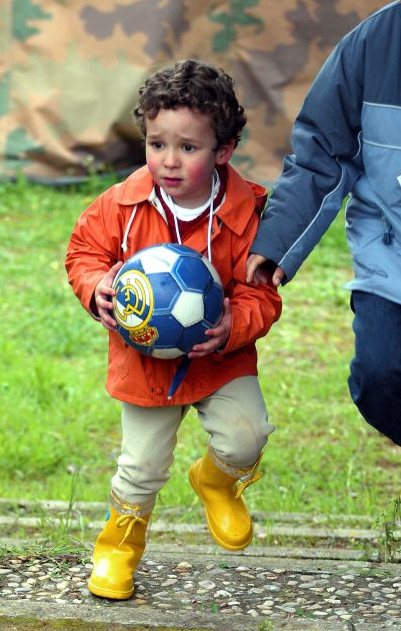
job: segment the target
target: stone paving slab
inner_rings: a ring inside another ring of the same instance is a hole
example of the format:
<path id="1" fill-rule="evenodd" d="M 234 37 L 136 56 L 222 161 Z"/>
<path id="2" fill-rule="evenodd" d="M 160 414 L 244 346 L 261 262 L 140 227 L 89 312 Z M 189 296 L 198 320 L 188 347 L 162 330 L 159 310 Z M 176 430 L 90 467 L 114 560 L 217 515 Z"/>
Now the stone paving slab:
<path id="1" fill-rule="evenodd" d="M 261 622 L 239 615 L 234 618 L 225 614 L 203 615 L 190 615 L 177 612 L 173 615 L 158 612 L 151 608 L 144 607 L 138 610 L 124 611 L 123 616 L 117 605 L 100 611 L 86 605 L 77 606 L 72 604 L 23 602 L 8 604 L 0 601 L 0 627 L 1 631 L 61 631 L 109 631 L 111 627 L 113 631 L 147 631 L 154 629 L 161 631 L 316 631 L 399 631 L 401 627 L 396 623 L 357 623 L 317 621 L 296 619 L 278 620 L 265 619 Z"/>
<path id="2" fill-rule="evenodd" d="M 24 602 L 7 607 L 0 601 L 0 631 L 31 631 L 32 622 L 35 618 L 47 622 L 46 631 L 59 631 L 61 620 L 66 621 L 66 627 L 60 627 L 64 631 L 69 631 L 68 620 L 74 620 L 74 624 L 71 623 L 71 631 L 109 631 L 111 624 L 113 631 L 118 631 L 114 625 L 126 631 L 144 631 L 148 629 L 155 629 L 173 631 L 189 630 L 198 631 L 350 631 L 351 627 L 346 623 L 324 623 L 313 621 L 293 620 L 269 622 L 260 622 L 241 615 L 234 617 L 222 614 L 214 615 L 192 614 L 176 611 L 173 615 L 156 611 L 148 606 L 133 610 L 125 609 L 121 611 L 122 607 L 117 605 L 99 610 L 95 610 L 87 605 L 78 606 L 70 604 L 38 603 L 29 603 Z M 389 627 L 365 626 L 356 631 L 370 631 L 389 630 Z"/>
<path id="3" fill-rule="evenodd" d="M 383 535 L 383 529 L 379 528 L 372 516 L 362 515 L 322 515 L 260 511 L 253 511 L 253 515 L 255 540 L 264 545 L 278 539 L 281 546 L 285 542 L 308 541 L 313 547 L 317 541 L 331 545 L 335 542 L 342 547 L 355 548 L 355 542 L 362 542 L 373 550 Z M 56 529 L 68 522 L 69 531 L 82 533 L 83 526 L 89 537 L 92 530 L 98 531 L 102 529 L 107 508 L 106 503 L 96 502 L 75 502 L 71 504 L 64 501 L 36 501 L 21 499 L 0 498 L 0 532 L 5 536 L 19 532 L 20 536 L 40 538 L 44 518 Z M 150 527 L 153 537 L 184 537 L 201 543 L 208 539 L 209 535 L 203 516 L 203 511 L 200 506 L 192 508 L 190 517 L 187 510 L 182 507 L 163 507 L 162 513 L 158 515 L 156 508 Z"/>
<path id="4" fill-rule="evenodd" d="M 106 502 L 75 501 L 73 502 L 57 500 L 35 500 L 8 498 L 0 498 L 0 512 L 16 514 L 17 510 L 28 515 L 37 512 L 38 510 L 55 513 L 66 513 L 77 512 L 83 515 L 91 515 L 96 514 L 101 518 L 107 511 L 108 506 Z M 322 514 L 266 511 L 251 511 L 254 522 L 266 522 L 293 523 L 298 522 L 304 524 L 308 523 L 323 524 L 332 523 L 363 524 L 371 526 L 377 521 L 373 516 L 356 514 Z M 203 515 L 203 509 L 199 507 L 191 507 L 191 510 L 178 506 L 170 507 L 163 506 L 162 514 L 171 517 L 190 513 Z M 158 512 L 157 505 L 154 514 Z"/>
<path id="5" fill-rule="evenodd" d="M 289 546 L 275 546 L 255 545 L 236 553 L 236 557 L 265 557 L 272 560 L 276 558 L 295 560 L 315 560 L 319 562 L 323 562 L 327 559 L 330 563 L 334 560 L 345 561 L 365 561 L 379 562 L 377 551 L 368 550 L 331 547 Z M 219 547 L 214 544 L 185 544 L 185 550 L 189 555 L 193 556 L 216 555 L 225 556 L 233 554 Z M 155 543 L 151 542 L 147 544 L 147 551 L 156 553 L 165 554 L 168 552 L 173 554 L 182 552 L 183 545 L 176 543 Z"/>
<path id="6" fill-rule="evenodd" d="M 88 593 L 86 584 L 91 568 L 89 555 L 29 556 L 11 557 L 0 566 L 0 629 L 7 631 L 32 631 L 26 620 L 49 620 L 45 630 L 79 631 L 88 629 L 95 631 L 110 628 L 110 624 L 140 631 L 147 629 L 238 631 L 368 631 L 401 630 L 401 565 L 322 559 L 271 558 L 262 554 L 259 546 L 251 546 L 245 554 L 225 554 L 216 546 L 214 553 L 194 554 L 183 545 L 179 552 L 167 544 L 153 548 L 150 544 L 136 573 L 136 587 L 132 599 L 120 602 L 97 598 Z M 58 620 L 70 621 L 71 627 L 54 626 Z"/>
<path id="7" fill-rule="evenodd" d="M 267 546 L 263 545 L 258 547 L 258 555 L 271 558 L 317 559 L 322 560 L 326 559 L 333 560 L 351 560 L 372 561 L 376 562 L 379 560 L 377 552 L 373 550 L 355 549 L 331 547 L 289 546 Z M 192 555 L 218 554 L 230 554 L 221 548 L 217 550 L 215 545 L 200 544 L 185 544 L 186 553 Z M 7 549 L 17 549 L 22 550 L 30 545 L 26 539 L 7 537 L 0 537 L 0 548 Z M 166 549 L 166 543 L 154 543 L 152 542 L 147 544 L 147 551 L 159 552 L 163 553 Z M 182 549 L 182 545 L 177 543 L 168 543 L 168 550 L 173 553 L 180 553 Z M 46 539 L 35 538 L 35 544 L 39 546 L 44 546 L 48 543 Z M 94 546 L 94 539 L 83 544 L 88 551 L 92 550 Z M 254 555 L 254 551 L 245 549 L 240 554 L 245 557 Z"/>
<path id="8" fill-rule="evenodd" d="M 376 541 L 381 533 L 375 529 L 319 527 L 302 526 L 272 525 L 268 527 L 254 524 L 254 534 L 256 538 L 265 539 L 267 534 L 271 537 L 291 537 L 317 539 L 325 539 L 371 541 Z M 180 535 L 193 534 L 197 535 L 208 534 L 207 524 L 199 524 L 171 523 L 161 520 L 152 521 L 151 528 L 153 533 L 172 533 Z M 0 516 L 0 528 L 4 529 L 6 527 L 13 529 L 17 527 L 23 527 L 37 531 L 43 526 L 43 518 L 31 517 Z M 104 525 L 104 519 L 97 521 L 88 521 L 84 526 L 89 530 L 101 531 Z M 80 522 L 72 519 L 69 524 L 71 530 L 80 528 Z M 53 523 L 56 528 L 63 524 L 62 519 L 54 518 Z M 400 536 L 399 531 L 395 531 L 395 536 Z"/>

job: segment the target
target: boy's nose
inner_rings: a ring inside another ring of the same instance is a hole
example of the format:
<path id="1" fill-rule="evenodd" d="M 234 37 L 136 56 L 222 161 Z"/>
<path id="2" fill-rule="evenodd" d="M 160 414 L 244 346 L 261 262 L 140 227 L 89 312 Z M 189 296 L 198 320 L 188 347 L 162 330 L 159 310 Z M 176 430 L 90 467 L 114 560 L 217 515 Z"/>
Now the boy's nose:
<path id="1" fill-rule="evenodd" d="M 169 149 L 165 152 L 164 161 L 165 166 L 170 167 L 170 168 L 175 167 L 179 165 L 179 159 L 177 153 L 174 149 Z"/>

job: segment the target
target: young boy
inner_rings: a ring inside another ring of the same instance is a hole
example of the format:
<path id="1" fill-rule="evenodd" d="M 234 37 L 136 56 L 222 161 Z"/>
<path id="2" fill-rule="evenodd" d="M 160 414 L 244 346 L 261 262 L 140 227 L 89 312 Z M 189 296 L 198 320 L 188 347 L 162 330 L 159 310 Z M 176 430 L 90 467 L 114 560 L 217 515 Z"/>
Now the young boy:
<path id="1" fill-rule="evenodd" d="M 266 202 L 266 189 L 247 182 L 228 164 L 246 121 L 244 113 L 235 96 L 232 79 L 222 71 L 196 60 L 188 60 L 156 72 L 139 91 L 139 105 L 133 113 L 146 139 L 146 165 L 96 199 L 78 220 L 69 243 L 66 264 L 70 283 L 85 309 L 109 330 L 109 360 L 107 388 L 110 395 L 122 401 L 122 449 L 110 494 L 110 515 L 95 545 L 92 574 L 88 584 L 91 593 L 107 598 L 126 599 L 133 594 L 133 574 L 145 549 L 145 533 L 158 492 L 168 479 L 179 425 L 192 405 L 197 409 L 202 426 L 210 436 L 207 453 L 190 468 L 190 482 L 204 504 L 210 531 L 217 542 L 229 550 L 240 550 L 252 541 L 252 524 L 241 494 L 244 489 L 262 476 L 257 472 L 263 447 L 274 427 L 268 423 L 266 409 L 257 379 L 256 339 L 266 334 L 281 312 L 281 300 L 272 284 L 253 287 L 245 283 L 246 263 L 249 247 L 256 234 L 259 216 Z M 113 295 L 112 282 L 123 262 L 137 251 L 153 244 L 178 241 L 210 256 L 222 280 L 225 294 L 224 313 L 220 324 L 207 332 L 210 340 L 193 348 L 189 356 L 192 360 L 184 382 L 169 401 L 167 391 L 180 360 L 164 360 L 145 356 L 125 344 L 115 330 L 116 324 L 110 313 L 110 300 Z"/>

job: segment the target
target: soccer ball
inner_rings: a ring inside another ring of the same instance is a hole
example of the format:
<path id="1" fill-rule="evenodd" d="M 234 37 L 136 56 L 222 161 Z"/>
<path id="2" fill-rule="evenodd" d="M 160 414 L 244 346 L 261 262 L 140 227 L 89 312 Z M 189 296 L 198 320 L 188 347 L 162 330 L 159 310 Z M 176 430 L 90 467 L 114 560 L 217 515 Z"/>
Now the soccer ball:
<path id="1" fill-rule="evenodd" d="M 125 342 L 140 352 L 158 358 L 171 359 L 188 353 L 194 345 L 208 341 L 204 331 L 215 326 L 221 318 L 223 311 L 223 290 L 221 280 L 214 266 L 200 253 L 186 246 L 168 243 L 148 247 L 139 251 L 127 260 L 118 273 L 112 284 L 117 293 L 113 298 L 113 313 L 117 323 L 117 330 Z"/>

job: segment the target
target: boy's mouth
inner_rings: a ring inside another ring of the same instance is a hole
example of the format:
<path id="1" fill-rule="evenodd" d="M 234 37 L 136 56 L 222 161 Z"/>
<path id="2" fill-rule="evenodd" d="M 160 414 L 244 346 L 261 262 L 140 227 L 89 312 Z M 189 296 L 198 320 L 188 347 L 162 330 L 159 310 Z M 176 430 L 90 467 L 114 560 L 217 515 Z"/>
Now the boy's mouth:
<path id="1" fill-rule="evenodd" d="M 170 186 L 175 186 L 181 183 L 182 180 L 179 178 L 168 177 L 164 177 L 163 179 L 164 183 Z"/>

